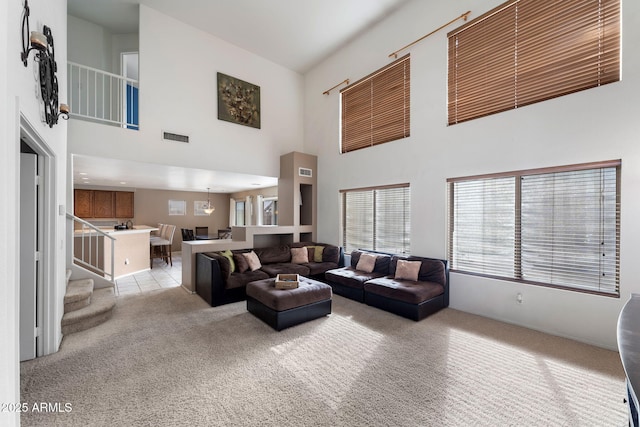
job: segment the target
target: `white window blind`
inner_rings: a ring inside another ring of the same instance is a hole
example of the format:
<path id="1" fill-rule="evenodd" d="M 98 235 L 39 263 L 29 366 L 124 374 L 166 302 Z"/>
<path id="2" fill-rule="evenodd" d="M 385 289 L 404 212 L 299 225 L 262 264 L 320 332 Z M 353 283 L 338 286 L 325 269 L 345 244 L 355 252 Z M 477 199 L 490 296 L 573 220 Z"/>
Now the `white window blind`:
<path id="1" fill-rule="evenodd" d="M 456 267 L 461 270 L 466 270 L 489 275 L 501 276 L 514 278 L 515 204 L 515 186 L 513 177 L 486 179 L 458 182 L 454 183 L 453 198 L 453 209 L 455 213 L 453 219 L 453 245 L 455 252 Z"/>
<path id="2" fill-rule="evenodd" d="M 619 239 L 620 195 L 619 186 L 620 160 L 609 162 L 516 172 L 479 177 L 450 179 L 449 254 L 452 270 L 562 288 L 615 296 L 619 296 Z"/>
<path id="3" fill-rule="evenodd" d="M 392 253 L 410 253 L 410 219 L 411 205 L 410 188 L 408 184 L 403 185 L 342 191 L 343 207 L 343 246 L 347 252 L 357 249 L 369 249 Z"/>

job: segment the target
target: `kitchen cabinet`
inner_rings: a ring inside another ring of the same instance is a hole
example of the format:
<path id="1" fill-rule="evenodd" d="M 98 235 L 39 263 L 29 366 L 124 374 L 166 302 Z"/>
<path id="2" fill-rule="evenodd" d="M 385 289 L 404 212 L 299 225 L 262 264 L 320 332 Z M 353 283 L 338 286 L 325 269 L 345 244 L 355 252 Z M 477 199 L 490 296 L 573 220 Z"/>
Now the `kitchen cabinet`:
<path id="1" fill-rule="evenodd" d="M 108 191 L 94 190 L 93 203 L 93 214 L 95 218 L 115 218 L 114 199 L 114 191 Z"/>
<path id="2" fill-rule="evenodd" d="M 88 218 L 93 217 L 93 190 L 89 190 L 76 189 L 74 192 L 74 212 L 75 216 L 82 218 Z"/>
<path id="3" fill-rule="evenodd" d="M 134 218 L 134 192 L 94 190 L 74 189 L 74 214 L 81 218 L 102 218 L 109 219 L 113 218 L 121 220 Z"/>
<path id="4" fill-rule="evenodd" d="M 129 219 L 134 217 L 134 192 L 115 191 L 115 214 L 116 218 L 125 218 Z"/>

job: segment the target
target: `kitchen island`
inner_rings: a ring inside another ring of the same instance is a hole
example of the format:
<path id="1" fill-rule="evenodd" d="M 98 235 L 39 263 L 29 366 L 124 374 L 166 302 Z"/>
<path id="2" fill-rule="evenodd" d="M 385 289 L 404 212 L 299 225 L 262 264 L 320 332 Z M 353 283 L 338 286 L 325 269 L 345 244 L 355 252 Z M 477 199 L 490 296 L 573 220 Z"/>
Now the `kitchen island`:
<path id="1" fill-rule="evenodd" d="M 116 230 L 112 227 L 100 227 L 98 229 L 114 239 L 104 237 L 94 231 L 82 230 L 75 230 L 74 247 L 74 253 L 77 258 L 91 259 L 90 264 L 95 265 L 100 269 L 104 269 L 110 274 L 111 252 L 111 241 L 113 243 L 114 279 L 150 269 L 149 259 L 150 241 L 150 233 L 158 230 L 158 228 L 144 225 L 137 225 L 132 229 Z"/>

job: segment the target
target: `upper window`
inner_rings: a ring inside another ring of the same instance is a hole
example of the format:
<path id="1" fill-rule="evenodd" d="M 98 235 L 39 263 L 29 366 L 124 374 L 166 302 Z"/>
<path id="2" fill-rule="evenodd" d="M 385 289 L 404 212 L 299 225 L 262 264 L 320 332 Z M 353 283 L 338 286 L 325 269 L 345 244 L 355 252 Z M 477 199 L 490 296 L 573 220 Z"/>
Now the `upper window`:
<path id="1" fill-rule="evenodd" d="M 400 185 L 350 190 L 342 190 L 343 220 L 343 246 L 348 253 L 356 249 L 367 249 L 393 253 L 410 253 L 410 222 L 411 200 L 409 183 Z"/>
<path id="2" fill-rule="evenodd" d="M 341 154 L 410 136 L 410 57 L 407 55 L 343 89 L 341 93 Z"/>
<path id="3" fill-rule="evenodd" d="M 613 82 L 620 81 L 620 0 L 579 1 L 575 0 L 551 1 L 529 0 L 511 0 L 455 30 L 449 34 L 448 87 L 448 121 L 450 125 Z"/>
<path id="4" fill-rule="evenodd" d="M 453 270 L 463 272 L 607 295 L 619 296 L 619 235 L 620 201 L 619 181 L 620 161 L 607 162 L 448 180 L 450 205 L 449 228 L 449 259 Z"/>

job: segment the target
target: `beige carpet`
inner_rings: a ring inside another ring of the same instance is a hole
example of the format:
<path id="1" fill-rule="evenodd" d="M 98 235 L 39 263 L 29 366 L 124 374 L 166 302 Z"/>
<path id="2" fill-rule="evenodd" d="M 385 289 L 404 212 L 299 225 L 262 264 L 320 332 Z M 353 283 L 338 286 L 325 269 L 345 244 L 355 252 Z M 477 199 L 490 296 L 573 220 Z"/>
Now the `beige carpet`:
<path id="1" fill-rule="evenodd" d="M 440 312 L 418 323 L 334 295 L 333 314 L 277 333 L 245 310 L 245 302 L 210 308 L 199 297 L 175 288 L 119 298 L 111 320 L 95 328 L 67 336 L 59 353 L 21 364 L 21 397 L 29 406 L 36 402 L 57 403 L 60 410 L 23 413 L 21 422 L 26 426 L 473 426 L 626 426 L 625 388 L 623 372 L 617 353 L 449 309 Z"/>

